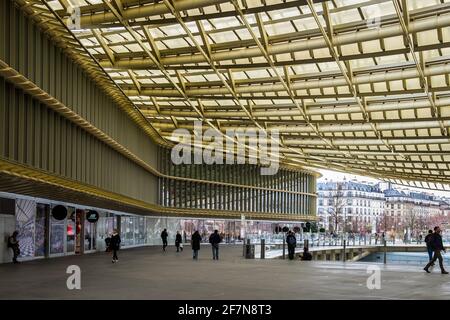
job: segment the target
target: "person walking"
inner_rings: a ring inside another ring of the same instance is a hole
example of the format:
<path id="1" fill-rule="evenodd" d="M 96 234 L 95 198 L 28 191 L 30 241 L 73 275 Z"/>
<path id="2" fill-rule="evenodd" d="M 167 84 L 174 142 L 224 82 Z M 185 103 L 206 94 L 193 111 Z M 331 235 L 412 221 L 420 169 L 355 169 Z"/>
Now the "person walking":
<path id="1" fill-rule="evenodd" d="M 193 252 L 193 258 L 194 260 L 198 260 L 198 252 L 200 249 L 200 245 L 202 238 L 199 233 L 198 231 L 195 231 L 191 239 L 191 244 Z"/>
<path id="2" fill-rule="evenodd" d="M 434 232 L 432 236 L 431 243 L 432 248 L 434 251 L 434 255 L 431 261 L 425 266 L 424 270 L 428 273 L 430 273 L 429 268 L 437 259 L 439 260 L 439 264 L 441 271 L 442 274 L 448 274 L 448 272 L 444 269 L 443 262 L 441 251 L 446 251 L 445 246 L 444 248 L 441 235 L 441 230 L 439 226 L 434 227 Z"/>
<path id="3" fill-rule="evenodd" d="M 175 245 L 177 249 L 177 252 L 181 251 L 180 250 L 180 248 L 182 252 L 183 251 L 182 242 L 182 237 L 178 230 L 177 232 L 175 241 Z"/>
<path id="4" fill-rule="evenodd" d="M 17 240 L 18 232 L 19 231 L 14 231 L 12 235 L 8 238 L 8 241 L 7 246 L 12 249 L 13 253 L 13 255 L 12 262 L 16 264 L 20 262 L 17 259 L 20 254 L 19 241 Z"/>
<path id="5" fill-rule="evenodd" d="M 434 250 L 433 250 L 432 246 L 433 232 L 432 230 L 429 230 L 427 235 L 424 240 L 426 244 L 427 250 L 429 257 L 429 262 L 432 261 L 433 255 Z M 434 262 L 433 264 L 430 266 L 434 266 Z"/>
<path id="6" fill-rule="evenodd" d="M 117 229 L 114 229 L 110 241 L 110 249 L 113 253 L 112 260 L 113 263 L 115 263 L 119 260 L 118 257 L 117 252 L 120 248 L 121 239 Z"/>
<path id="7" fill-rule="evenodd" d="M 209 238 L 209 242 L 211 243 L 212 247 L 213 256 L 213 260 L 218 260 L 219 258 L 219 244 L 222 240 L 219 234 L 218 235 L 218 230 L 214 230 L 214 233 L 211 234 Z"/>
<path id="8" fill-rule="evenodd" d="M 296 244 L 296 238 L 293 232 L 291 231 L 289 231 L 287 236 L 286 238 L 286 242 L 288 246 L 288 256 L 290 260 L 292 260 L 294 259 Z"/>
<path id="9" fill-rule="evenodd" d="M 161 238 L 163 243 L 163 251 L 166 251 L 166 248 L 168 244 L 167 240 L 168 236 L 168 233 L 166 229 L 164 229 L 161 234 Z"/>

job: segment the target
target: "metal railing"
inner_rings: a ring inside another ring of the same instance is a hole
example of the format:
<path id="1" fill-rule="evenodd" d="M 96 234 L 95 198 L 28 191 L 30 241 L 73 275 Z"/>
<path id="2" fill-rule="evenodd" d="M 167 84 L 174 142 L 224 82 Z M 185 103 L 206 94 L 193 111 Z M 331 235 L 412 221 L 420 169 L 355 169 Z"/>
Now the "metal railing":
<path id="1" fill-rule="evenodd" d="M 383 238 L 372 235 L 351 235 L 329 236 L 321 234 L 307 233 L 302 234 L 296 234 L 297 243 L 296 246 L 297 252 L 305 247 L 311 248 L 330 247 L 341 247 L 345 250 L 346 247 L 370 246 L 377 246 L 381 247 L 388 246 L 414 246 L 421 245 L 425 246 L 424 240 L 419 238 L 409 239 L 403 239 L 387 237 L 385 243 Z M 259 235 L 248 235 L 243 243 L 244 247 L 244 257 L 248 251 L 247 246 L 252 246 L 253 254 L 254 258 L 263 258 L 270 257 L 273 252 L 279 255 L 281 250 L 284 259 L 287 251 L 287 245 L 285 241 L 285 234 L 280 233 L 276 234 L 266 235 L 263 237 Z M 450 244 L 450 238 L 443 238 L 444 244 Z"/>

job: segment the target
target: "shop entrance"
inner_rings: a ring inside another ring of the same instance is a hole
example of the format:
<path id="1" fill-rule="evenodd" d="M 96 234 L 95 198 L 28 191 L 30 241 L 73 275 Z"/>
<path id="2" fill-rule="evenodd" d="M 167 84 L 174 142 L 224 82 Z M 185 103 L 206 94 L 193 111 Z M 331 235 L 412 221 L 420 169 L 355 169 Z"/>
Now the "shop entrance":
<path id="1" fill-rule="evenodd" d="M 84 243 L 83 238 L 84 234 L 84 230 L 83 226 L 84 222 L 84 210 L 78 209 L 76 209 L 75 214 L 75 223 L 76 227 L 75 236 L 75 253 L 77 254 L 81 254 L 84 252 L 83 247 Z"/>
<path id="2" fill-rule="evenodd" d="M 80 254 L 90 252 L 96 250 L 96 240 L 97 232 L 96 223 L 89 222 L 86 217 L 87 211 L 83 209 L 75 209 L 75 231 L 74 235 L 69 236 L 69 226 L 68 229 L 68 239 L 75 242 L 75 254 Z"/>

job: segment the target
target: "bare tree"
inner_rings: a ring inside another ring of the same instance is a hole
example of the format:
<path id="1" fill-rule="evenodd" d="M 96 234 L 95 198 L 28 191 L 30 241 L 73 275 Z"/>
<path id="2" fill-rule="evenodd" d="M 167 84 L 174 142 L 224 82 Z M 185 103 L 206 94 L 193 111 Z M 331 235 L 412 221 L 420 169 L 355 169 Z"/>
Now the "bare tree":
<path id="1" fill-rule="evenodd" d="M 343 187 L 342 183 L 336 182 L 336 190 L 331 191 L 329 198 L 328 196 L 329 202 L 328 212 L 330 215 L 330 219 L 334 227 L 333 232 L 337 232 L 340 223 L 342 219 L 343 210 L 346 204 L 346 200 L 344 196 Z"/>
<path id="2" fill-rule="evenodd" d="M 424 217 L 423 215 L 420 215 L 418 219 L 417 226 L 417 236 L 423 232 L 426 232 L 428 218 L 428 215 Z"/>
<path id="3" fill-rule="evenodd" d="M 436 226 L 440 226 L 447 225 L 449 222 L 449 220 L 447 216 L 443 214 L 434 214 L 436 215 L 431 215 L 427 217 L 426 221 L 426 225 L 428 225 L 430 229 L 433 229 L 435 225 Z"/>
<path id="4" fill-rule="evenodd" d="M 389 229 L 389 226 L 392 225 L 392 218 L 389 214 L 387 210 L 383 209 L 383 210 L 379 218 L 377 226 L 377 232 L 381 232 L 382 231 L 386 234 Z"/>
<path id="5" fill-rule="evenodd" d="M 416 210 L 415 210 L 413 205 L 408 205 L 405 211 L 405 214 L 403 218 L 404 224 L 407 230 L 409 229 L 412 232 L 416 230 L 418 226 L 419 220 L 419 215 Z"/>

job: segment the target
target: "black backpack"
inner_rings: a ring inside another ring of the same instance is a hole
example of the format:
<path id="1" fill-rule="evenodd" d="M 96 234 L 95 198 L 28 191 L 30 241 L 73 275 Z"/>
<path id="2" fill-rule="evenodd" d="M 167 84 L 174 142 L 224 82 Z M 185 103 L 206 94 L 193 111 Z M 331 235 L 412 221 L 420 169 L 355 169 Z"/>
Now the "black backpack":
<path id="1" fill-rule="evenodd" d="M 290 245 L 294 245 L 296 243 L 296 239 L 295 236 L 288 236 L 287 239 L 287 243 Z"/>

